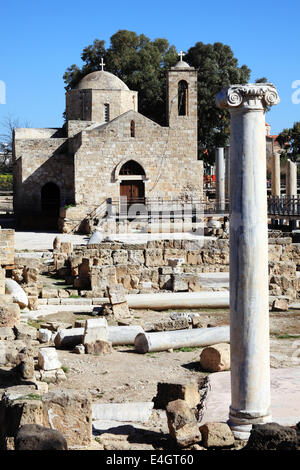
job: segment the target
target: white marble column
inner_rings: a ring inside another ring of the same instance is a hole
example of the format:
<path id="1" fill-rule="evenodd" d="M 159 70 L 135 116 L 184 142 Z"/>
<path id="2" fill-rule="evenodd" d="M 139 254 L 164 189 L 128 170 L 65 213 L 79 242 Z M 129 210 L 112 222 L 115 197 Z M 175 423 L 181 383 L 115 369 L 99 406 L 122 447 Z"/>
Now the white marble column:
<path id="1" fill-rule="evenodd" d="M 274 153 L 272 157 L 272 172 L 271 179 L 272 177 L 271 186 L 271 192 L 272 196 L 280 196 L 280 181 L 281 183 L 280 174 L 280 154 L 278 153 Z"/>
<path id="2" fill-rule="evenodd" d="M 216 174 L 216 196 L 217 210 L 223 212 L 225 208 L 225 168 L 224 153 L 224 149 L 222 148 L 217 148 L 215 152 Z"/>
<path id="3" fill-rule="evenodd" d="M 287 160 L 286 171 L 286 195 L 289 196 L 296 196 L 297 194 L 297 166 L 295 162 L 293 162 L 289 159 Z"/>
<path id="4" fill-rule="evenodd" d="M 267 215 L 266 163 L 265 118 L 265 106 L 279 103 L 276 88 L 271 84 L 231 85 L 217 94 L 216 103 L 221 108 L 229 108 L 231 115 L 230 159 L 230 334 L 231 356 L 231 403 L 229 415 L 229 423 L 237 438 L 247 438 L 253 424 L 271 422 L 270 399 L 269 322 L 268 289 L 268 248 Z"/>
<path id="5" fill-rule="evenodd" d="M 227 203 L 229 199 L 230 179 L 230 147 L 229 145 L 225 147 L 224 155 L 225 153 L 225 201 L 227 201 Z"/>

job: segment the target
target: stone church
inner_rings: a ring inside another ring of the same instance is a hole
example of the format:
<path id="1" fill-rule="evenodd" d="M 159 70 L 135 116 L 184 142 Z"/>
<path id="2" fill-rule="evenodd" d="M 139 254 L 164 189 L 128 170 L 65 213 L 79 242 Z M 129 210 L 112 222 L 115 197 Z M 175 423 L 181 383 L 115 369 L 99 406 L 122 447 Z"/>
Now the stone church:
<path id="1" fill-rule="evenodd" d="M 14 210 L 19 227 L 58 228 L 65 232 L 76 229 L 97 214 L 98 218 L 106 212 L 106 205 L 110 200 L 117 208 L 122 196 L 127 198 L 127 204 L 139 203 L 146 204 L 159 199 L 168 200 L 200 200 L 203 195 L 203 162 L 197 159 L 197 71 L 182 60 L 182 55 L 179 62 L 167 72 L 167 126 L 161 126 L 138 112 L 138 97 L 136 91 L 132 91 L 117 77 L 103 69 L 86 75 L 75 88 L 66 92 L 66 122 L 62 128 L 17 128 L 14 132 L 13 152 L 14 172 Z"/>

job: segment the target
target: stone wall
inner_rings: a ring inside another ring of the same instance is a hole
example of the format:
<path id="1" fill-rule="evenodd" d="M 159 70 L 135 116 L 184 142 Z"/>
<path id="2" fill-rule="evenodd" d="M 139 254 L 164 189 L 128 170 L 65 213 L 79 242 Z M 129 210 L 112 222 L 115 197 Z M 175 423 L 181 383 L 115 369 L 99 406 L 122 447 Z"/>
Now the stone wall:
<path id="1" fill-rule="evenodd" d="M 74 188 L 73 185 L 73 163 L 67 153 L 67 140 L 63 138 L 46 138 L 44 139 L 33 139 L 15 140 L 14 161 L 14 209 L 17 215 L 24 215 L 28 211 L 32 213 L 39 213 L 41 210 L 41 190 L 44 185 L 49 182 L 54 183 L 59 187 L 60 191 L 61 205 L 64 205 L 65 201 L 73 201 Z"/>
<path id="2" fill-rule="evenodd" d="M 99 297 L 105 295 L 107 285 L 111 282 L 120 282 L 129 293 L 168 291 L 179 292 L 208 290 L 202 286 L 203 273 L 229 271 L 229 240 L 205 240 L 204 243 L 190 240 L 164 240 L 150 241 L 144 244 L 125 244 L 114 242 L 105 242 L 97 245 L 75 246 L 71 255 L 60 251 L 54 251 L 54 261 L 56 269 L 63 275 L 67 276 L 69 281 L 74 283 L 74 287 L 80 290 L 88 290 L 85 295 Z M 297 298 L 298 282 L 296 271 L 297 265 L 300 264 L 300 244 L 293 244 L 290 238 L 269 239 L 269 271 L 270 295 L 285 295 L 293 298 Z"/>
<path id="3" fill-rule="evenodd" d="M 5 294 L 5 273 L 6 275 L 5 266 L 14 264 L 14 230 L 10 229 L 0 229 L 0 295 Z"/>
<path id="4" fill-rule="evenodd" d="M 0 227 L 0 265 L 5 266 L 5 265 L 9 265 L 14 263 L 14 230 L 12 229 L 1 229 Z"/>
<path id="5" fill-rule="evenodd" d="M 137 111 L 138 104 L 137 93 L 136 91 L 126 90 L 117 90 L 79 89 L 68 90 L 66 94 L 66 114 L 68 120 L 77 120 L 96 121 L 99 123 L 105 123 L 105 118 L 104 105 L 109 103 L 109 114 L 110 120 L 112 120 L 131 109 Z"/>
<path id="6" fill-rule="evenodd" d="M 75 201 L 77 205 L 85 205 L 89 206 L 99 204 L 106 198 L 118 199 L 120 195 L 120 180 L 118 171 L 126 161 L 132 159 L 138 162 L 143 168 L 145 173 L 144 184 L 146 197 L 152 199 L 162 197 L 166 199 L 184 198 L 188 195 L 198 199 L 202 196 L 203 162 L 197 160 L 197 129 L 172 129 L 162 127 L 141 115 L 130 111 L 116 120 L 95 129 L 82 131 L 81 138 L 76 140 L 78 147 L 74 149 L 74 156 L 76 172 L 75 189 Z M 130 124 L 133 119 L 135 123 L 135 137 L 130 137 Z"/>

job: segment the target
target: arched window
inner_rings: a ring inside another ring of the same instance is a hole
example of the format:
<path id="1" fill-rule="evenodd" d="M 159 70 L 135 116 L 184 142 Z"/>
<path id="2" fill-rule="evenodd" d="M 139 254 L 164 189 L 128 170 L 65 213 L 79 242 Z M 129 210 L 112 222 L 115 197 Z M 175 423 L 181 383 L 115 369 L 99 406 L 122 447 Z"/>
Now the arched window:
<path id="1" fill-rule="evenodd" d="M 188 115 L 188 84 L 185 80 L 181 80 L 178 84 L 178 115 L 180 116 L 184 116 Z"/>
<path id="2" fill-rule="evenodd" d="M 60 189 L 55 183 L 49 182 L 42 187 L 41 192 L 41 206 L 42 212 L 46 212 L 53 215 L 58 215 L 60 206 Z"/>
<path id="3" fill-rule="evenodd" d="M 130 133 L 131 137 L 135 137 L 135 122 L 133 119 L 130 124 Z"/>
<path id="4" fill-rule="evenodd" d="M 144 170 L 140 164 L 133 160 L 129 160 L 122 166 L 119 174 L 122 175 L 145 175 L 145 171 Z"/>
<path id="5" fill-rule="evenodd" d="M 104 118 L 105 122 L 109 122 L 110 118 L 110 107 L 108 103 L 104 104 Z"/>

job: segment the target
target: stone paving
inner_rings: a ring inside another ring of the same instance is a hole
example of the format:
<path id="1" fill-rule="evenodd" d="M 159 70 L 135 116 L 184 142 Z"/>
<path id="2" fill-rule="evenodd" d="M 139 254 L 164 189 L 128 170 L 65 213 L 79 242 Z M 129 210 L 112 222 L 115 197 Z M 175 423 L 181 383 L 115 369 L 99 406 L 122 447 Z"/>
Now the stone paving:
<path id="1" fill-rule="evenodd" d="M 271 369 L 271 409 L 273 422 L 287 426 L 292 426 L 300 421 L 300 367 L 293 367 L 295 368 Z M 202 419 L 202 423 L 211 421 L 224 422 L 228 421 L 229 408 L 231 401 L 230 378 L 230 371 L 216 373 L 210 374 L 211 391 L 209 392 L 205 411 Z"/>

